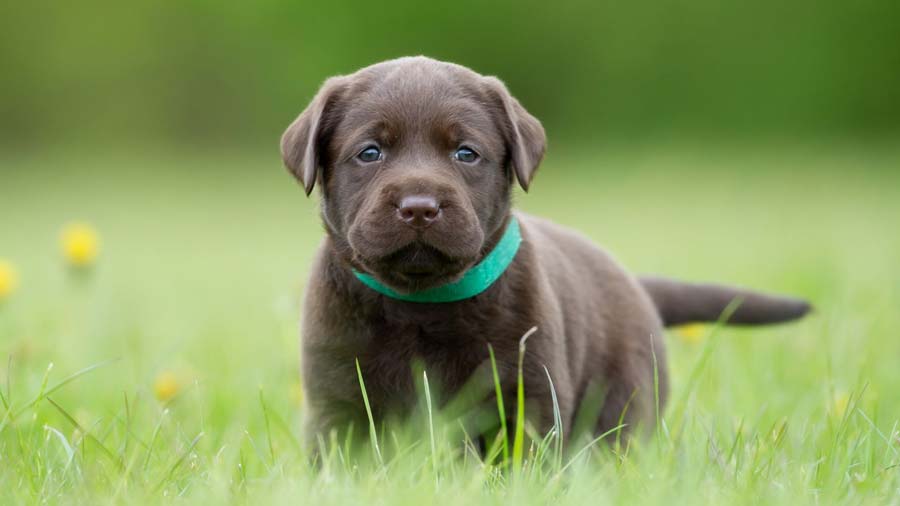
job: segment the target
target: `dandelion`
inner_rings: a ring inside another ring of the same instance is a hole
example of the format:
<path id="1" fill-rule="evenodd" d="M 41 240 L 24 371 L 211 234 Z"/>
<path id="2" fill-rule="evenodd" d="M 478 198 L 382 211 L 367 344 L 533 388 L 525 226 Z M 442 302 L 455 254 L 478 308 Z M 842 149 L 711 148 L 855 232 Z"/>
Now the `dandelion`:
<path id="1" fill-rule="evenodd" d="M 843 418 L 848 408 L 850 397 L 846 391 L 838 390 L 833 393 L 829 408 L 829 412 L 834 418 L 841 419 Z"/>
<path id="2" fill-rule="evenodd" d="M 707 325 L 699 323 L 690 323 L 692 324 L 681 325 L 675 329 L 675 333 L 684 343 L 694 345 L 698 344 L 703 341 L 707 334 Z"/>
<path id="3" fill-rule="evenodd" d="M 95 229 L 91 226 L 85 223 L 72 223 L 63 228 L 61 235 L 61 245 L 63 254 L 66 260 L 72 267 L 79 268 L 85 268 L 93 264 L 99 253 L 99 236 Z"/>
<path id="4" fill-rule="evenodd" d="M 301 406 L 303 403 L 304 394 L 303 396 L 303 390 L 300 383 L 295 381 L 290 385 L 289 390 L 289 398 L 292 404 L 296 406 Z"/>
<path id="5" fill-rule="evenodd" d="M 6 298 L 14 293 L 17 287 L 18 280 L 16 271 L 11 262 L 1 259 L 0 260 L 0 301 L 2 301 Z"/>
<path id="6" fill-rule="evenodd" d="M 166 402 L 174 398 L 180 391 L 182 386 L 177 375 L 173 371 L 162 371 L 155 379 L 153 388 L 155 397 L 161 402 Z"/>

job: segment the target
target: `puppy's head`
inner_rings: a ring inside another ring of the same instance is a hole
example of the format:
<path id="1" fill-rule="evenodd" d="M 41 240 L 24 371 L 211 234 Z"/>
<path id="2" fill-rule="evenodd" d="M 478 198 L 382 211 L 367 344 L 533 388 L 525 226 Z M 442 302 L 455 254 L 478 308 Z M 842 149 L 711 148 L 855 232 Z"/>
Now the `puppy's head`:
<path id="1" fill-rule="evenodd" d="M 515 178 L 526 191 L 545 150 L 545 136 L 542 125 L 513 98 L 499 80 L 477 74 L 467 68 L 422 57 L 396 59 L 368 67 L 348 76 L 335 77 L 327 80 L 311 103 L 289 127 L 280 141 L 284 162 L 309 194 L 318 180 L 322 191 L 322 218 L 340 256 L 356 269 L 369 273 L 403 294 L 456 280 L 488 251 L 499 237 L 509 212 L 511 186 Z"/>

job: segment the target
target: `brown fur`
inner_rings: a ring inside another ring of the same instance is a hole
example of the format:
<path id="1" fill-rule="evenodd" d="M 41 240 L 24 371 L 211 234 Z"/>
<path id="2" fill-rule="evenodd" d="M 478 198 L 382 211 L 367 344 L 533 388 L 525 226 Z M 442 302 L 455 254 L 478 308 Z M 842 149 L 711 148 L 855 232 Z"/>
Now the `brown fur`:
<path id="1" fill-rule="evenodd" d="M 529 340 L 524 365 L 527 402 L 538 430 L 547 430 L 553 424 L 553 406 L 545 366 L 553 380 L 565 431 L 571 429 L 576 412 L 588 390 L 597 384 L 605 395 L 596 431 L 614 428 L 622 415 L 629 426 L 652 421 L 657 409 L 653 375 L 658 377 L 659 408 L 665 403 L 668 389 L 663 322 L 716 319 L 735 295 L 749 295 L 751 307 L 757 295 L 717 287 L 714 296 L 708 296 L 709 288 L 662 280 L 636 280 L 606 253 L 581 236 L 544 220 L 510 210 L 513 180 L 527 190 L 546 148 L 543 127 L 508 92 L 500 81 L 459 66 L 417 56 L 372 65 L 351 75 L 329 79 L 309 106 L 286 131 L 281 144 L 285 163 L 309 193 L 318 181 L 322 192 L 322 218 L 328 235 L 320 248 L 307 287 L 303 316 L 302 362 L 310 435 L 367 423 L 354 364 L 358 358 L 375 418 L 407 411 L 414 402 L 413 362 L 422 363 L 432 379 L 451 395 L 486 364 L 489 343 L 495 351 L 506 400 L 513 400 L 519 340 L 533 325 L 539 329 Z M 405 302 L 380 295 L 357 280 L 350 269 L 368 273 L 399 292 L 411 292 L 456 280 L 496 245 L 510 218 L 520 221 L 523 242 L 517 256 L 502 277 L 483 293 L 459 302 L 432 304 Z M 425 195 L 440 205 L 441 217 L 425 228 L 410 227 L 396 217 L 402 198 Z M 747 322 L 764 323 L 771 308 L 781 308 L 785 300 L 772 298 L 767 306 L 749 310 Z M 369 145 L 379 146 L 384 159 L 364 164 L 355 156 Z M 471 165 L 452 158 L 459 146 L 472 147 L 481 157 Z M 782 311 L 771 320 L 783 320 L 790 312 Z M 806 311 L 798 306 L 792 316 Z"/>

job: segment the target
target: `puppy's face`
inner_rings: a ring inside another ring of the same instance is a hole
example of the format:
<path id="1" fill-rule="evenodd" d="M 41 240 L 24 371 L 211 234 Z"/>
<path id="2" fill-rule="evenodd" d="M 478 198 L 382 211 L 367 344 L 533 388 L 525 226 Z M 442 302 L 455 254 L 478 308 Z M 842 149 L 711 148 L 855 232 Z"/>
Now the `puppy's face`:
<path id="1" fill-rule="evenodd" d="M 282 137 L 282 152 L 285 163 L 310 192 L 317 179 L 322 187 L 322 217 L 339 255 L 354 268 L 369 273 L 403 294 L 456 280 L 491 248 L 501 234 L 509 212 L 511 185 L 514 177 L 526 188 L 544 152 L 545 137 L 540 123 L 525 111 L 498 80 L 479 75 L 463 67 L 420 57 L 393 60 L 365 68 L 352 75 L 329 79 L 312 102 Z"/>

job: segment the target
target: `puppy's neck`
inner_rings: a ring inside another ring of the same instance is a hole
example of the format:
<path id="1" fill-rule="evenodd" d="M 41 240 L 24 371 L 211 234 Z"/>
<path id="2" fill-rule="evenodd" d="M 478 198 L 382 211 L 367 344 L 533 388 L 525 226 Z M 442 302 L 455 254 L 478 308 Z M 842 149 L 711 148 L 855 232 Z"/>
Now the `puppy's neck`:
<path id="1" fill-rule="evenodd" d="M 474 297 L 489 289 L 505 272 L 515 258 L 521 243 L 521 237 L 518 219 L 508 219 L 505 227 L 493 247 L 482 254 L 481 260 L 468 269 L 456 280 L 419 291 L 401 293 L 386 285 L 371 275 L 357 270 L 353 271 L 357 279 L 369 288 L 387 297 L 408 302 L 423 303 L 445 303 L 456 302 Z"/>

